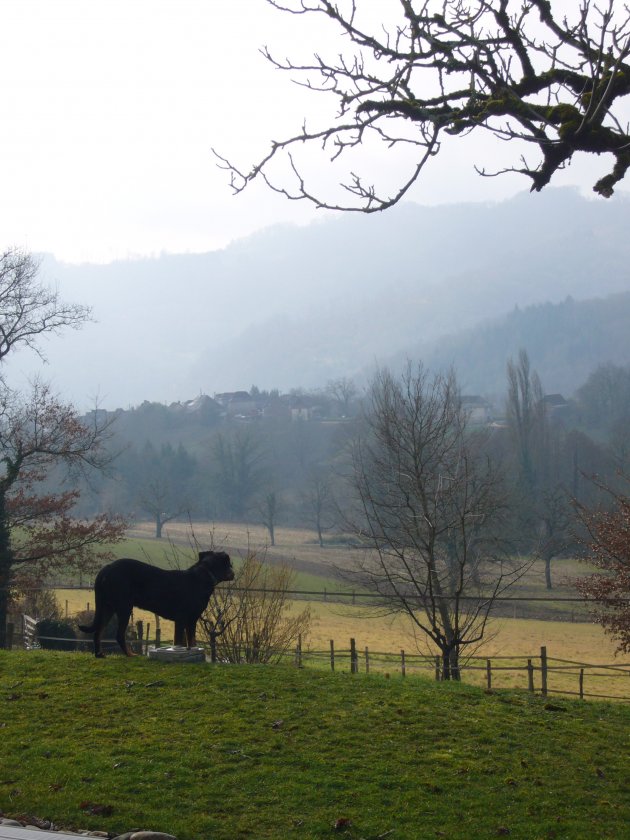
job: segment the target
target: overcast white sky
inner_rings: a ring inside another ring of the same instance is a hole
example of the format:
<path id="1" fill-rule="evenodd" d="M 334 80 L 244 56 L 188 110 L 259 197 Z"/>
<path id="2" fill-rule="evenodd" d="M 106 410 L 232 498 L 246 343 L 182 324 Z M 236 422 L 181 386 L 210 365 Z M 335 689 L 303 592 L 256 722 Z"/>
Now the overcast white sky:
<path id="1" fill-rule="evenodd" d="M 107 261 L 117 257 L 211 250 L 276 221 L 304 221 L 316 214 L 308 206 L 289 203 L 258 186 L 235 199 L 210 153 L 213 146 L 246 165 L 267 150 L 269 139 L 293 132 L 314 109 L 313 96 L 291 83 L 288 75 L 272 69 L 257 50 L 266 43 L 279 54 L 305 57 L 330 45 L 327 28 L 320 30 L 310 20 L 278 13 L 261 0 L 4 0 L 0 4 L 0 80 L 2 123 L 0 138 L 0 228 L 3 244 L 49 252 L 66 261 Z M 457 144 L 438 159 L 411 198 L 424 203 L 497 199 L 527 188 L 527 182 L 517 177 L 481 179 L 473 173 L 472 162 Z M 576 184 L 590 191 L 595 162 L 585 160 L 572 166 L 556 183 Z M 381 13 L 391 0 L 361 0 Z M 376 164 L 394 169 L 398 160 L 385 156 Z"/>

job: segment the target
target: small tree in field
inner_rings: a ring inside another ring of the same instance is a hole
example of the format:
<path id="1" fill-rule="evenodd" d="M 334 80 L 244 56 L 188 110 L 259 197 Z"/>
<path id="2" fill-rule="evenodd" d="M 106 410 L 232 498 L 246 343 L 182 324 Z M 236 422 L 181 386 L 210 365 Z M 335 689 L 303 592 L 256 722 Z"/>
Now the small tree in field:
<path id="1" fill-rule="evenodd" d="M 259 501 L 257 507 L 261 522 L 268 531 L 270 544 L 272 547 L 275 546 L 275 530 L 277 525 L 280 502 L 279 497 L 275 490 L 268 490 Z"/>
<path id="2" fill-rule="evenodd" d="M 586 549 L 586 557 L 599 569 L 597 573 L 579 578 L 576 584 L 580 592 L 599 607 L 595 613 L 596 619 L 618 643 L 617 652 L 630 653 L 630 498 L 622 493 L 600 485 L 609 496 L 613 506 L 608 509 L 591 510 L 578 506 L 578 515 L 587 535 L 582 541 Z"/>
<path id="3" fill-rule="evenodd" d="M 51 493 L 43 488 L 43 482 L 53 468 L 66 467 L 69 477 L 74 479 L 81 472 L 102 468 L 112 458 L 105 448 L 106 428 L 95 422 L 91 425 L 80 419 L 74 408 L 60 402 L 45 386 L 35 384 L 29 400 L 25 402 L 10 392 L 5 392 L 0 409 L 0 632 L 4 630 L 10 590 L 24 591 L 37 585 L 52 572 L 87 571 L 111 555 L 109 549 L 98 547 L 121 540 L 126 523 L 120 518 L 101 515 L 89 520 L 77 520 L 72 513 L 80 492 L 72 488 Z"/>
<path id="4" fill-rule="evenodd" d="M 367 551 L 355 570 L 358 581 L 379 595 L 384 609 L 405 613 L 419 632 L 426 635 L 441 653 L 443 679 L 460 679 L 460 653 L 482 641 L 494 601 L 514 580 L 519 572 L 510 565 L 503 533 L 506 511 L 501 474 L 486 456 L 483 436 L 468 430 L 454 374 L 429 376 L 422 366 L 409 366 L 399 380 L 385 370 L 376 375 L 369 390 L 363 435 L 352 444 L 350 482 L 359 508 L 349 528 L 361 539 Z"/>
<path id="5" fill-rule="evenodd" d="M 209 640 L 215 636 L 218 659 L 238 663 L 266 663 L 278 661 L 294 646 L 300 636 L 306 637 L 310 628 L 311 616 L 309 606 L 296 613 L 292 612 L 289 591 L 294 584 L 295 572 L 286 565 L 269 565 L 253 551 L 249 551 L 238 569 L 234 580 L 216 589 L 201 620 L 201 634 Z"/>
<path id="6" fill-rule="evenodd" d="M 105 515 L 84 522 L 72 515 L 78 497 L 77 479 L 82 473 L 102 469 L 112 460 L 106 446 L 109 423 L 100 421 L 96 410 L 88 420 L 80 418 L 75 408 L 59 400 L 46 385 L 36 382 L 26 394 L 16 393 L 5 384 L 0 373 L 0 648 L 5 644 L 7 610 L 11 595 L 34 587 L 53 571 L 85 570 L 110 554 L 102 545 L 118 541 L 123 535 L 125 522 Z M 86 307 L 62 303 L 56 291 L 45 288 L 37 279 L 38 266 L 31 256 L 18 250 L 9 250 L 0 256 L 0 362 L 6 363 L 6 356 L 16 347 L 25 346 L 39 352 L 38 339 L 44 335 L 79 326 L 90 316 Z M 48 482 L 54 471 L 57 489 L 51 492 Z"/>

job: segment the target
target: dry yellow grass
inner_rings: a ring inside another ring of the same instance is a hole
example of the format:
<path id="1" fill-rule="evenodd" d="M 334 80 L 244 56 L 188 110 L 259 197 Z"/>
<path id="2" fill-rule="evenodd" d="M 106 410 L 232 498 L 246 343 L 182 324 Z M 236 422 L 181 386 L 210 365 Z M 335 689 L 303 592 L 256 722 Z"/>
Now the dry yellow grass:
<path id="1" fill-rule="evenodd" d="M 588 623 L 578 623 L 505 618 L 491 622 L 487 632 L 487 639 L 477 653 L 484 656 L 536 656 L 544 645 L 557 656 L 589 662 L 602 661 L 613 662 L 615 646 L 599 625 Z M 311 637 L 311 647 L 319 649 L 328 648 L 330 638 L 345 647 L 349 647 L 349 639 L 354 637 L 361 648 L 366 646 L 375 651 L 398 651 L 403 647 L 411 653 L 426 653 L 427 649 L 423 642 L 416 643 L 409 619 L 399 615 L 392 618 L 371 614 L 365 608 L 319 603 L 313 603 L 312 610 L 314 619 Z"/>
<path id="2" fill-rule="evenodd" d="M 248 548 L 264 551 L 269 559 L 287 560 L 298 569 L 312 570 L 316 567 L 320 569 L 322 574 L 329 574 L 333 568 L 347 568 L 353 561 L 353 550 L 343 545 L 328 545 L 323 549 L 319 546 L 315 532 L 307 529 L 287 528 L 279 527 L 275 529 L 275 545 L 270 547 L 268 530 L 261 525 L 251 524 L 218 522 L 213 524 L 205 523 L 192 523 L 192 532 L 202 548 L 213 546 L 217 549 L 226 548 L 230 550 L 236 555 L 246 552 Z M 191 525 L 187 523 L 175 523 L 164 525 L 162 543 L 166 546 L 169 540 L 177 544 L 191 545 Z M 154 540 L 155 527 L 149 523 L 138 523 L 134 528 L 129 530 L 128 536 L 145 540 Z"/>
<path id="3" fill-rule="evenodd" d="M 527 687 L 525 666 L 528 658 L 538 663 L 541 647 L 546 646 L 549 658 L 592 664 L 616 664 L 615 645 L 596 623 L 502 618 L 494 620 L 489 626 L 483 644 L 466 652 L 480 658 L 470 662 L 479 669 L 468 670 L 463 677 L 467 682 L 485 682 L 485 658 L 493 659 L 493 686 Z M 329 652 L 331 639 L 337 652 L 348 651 L 351 637 L 355 639 L 363 665 L 365 648 L 369 648 L 371 668 L 400 673 L 400 650 L 404 649 L 408 657 L 418 654 L 436 654 L 423 637 L 414 639 L 411 622 L 401 615 L 387 617 L 365 607 L 316 602 L 311 603 L 313 620 L 310 637 L 302 641 L 305 650 Z M 290 558 L 293 566 L 327 575 L 333 566 L 342 567 L 352 561 L 351 550 L 340 546 L 327 546 L 323 549 L 317 544 L 312 531 L 280 528 L 276 530 L 276 547 L 268 548 L 268 533 L 262 526 L 226 523 L 193 525 L 193 531 L 202 546 L 229 547 L 232 552 L 267 546 L 270 558 L 283 559 Z M 63 610 L 70 616 L 94 603 L 93 592 L 82 590 L 59 590 L 57 594 Z M 584 570 L 573 561 L 561 561 L 555 567 L 556 592 L 571 594 L 571 578 Z M 545 595 L 541 567 L 532 569 L 521 583 L 519 594 Z M 170 522 L 165 531 L 164 547 L 168 547 L 168 540 L 181 544 L 190 544 L 191 525 Z M 553 673 L 553 685 L 558 689 L 577 690 L 577 676 L 574 668 L 572 674 Z M 630 696 L 630 677 L 626 679 L 628 688 L 617 679 L 613 690 L 610 680 L 602 678 L 600 693 Z M 144 523 L 129 533 L 129 537 L 152 540 L 152 526 Z M 149 624 L 151 639 L 155 634 L 155 616 L 136 610 L 133 618 Z M 173 637 L 172 622 L 161 620 L 162 641 L 170 641 Z M 394 653 L 398 660 L 378 663 L 376 652 Z M 500 671 L 500 665 L 521 667 L 520 672 Z M 304 601 L 295 601 L 290 608 L 301 611 Z M 499 657 L 519 657 L 513 661 L 502 661 Z M 408 661 L 408 670 L 414 672 L 413 660 Z M 342 656 L 338 667 L 348 667 Z M 595 691 L 590 675 L 590 691 Z M 319 660 L 326 667 L 326 658 Z"/>
<path id="4" fill-rule="evenodd" d="M 469 660 L 463 676 L 464 682 L 486 685 L 486 658 L 492 659 L 492 684 L 494 688 L 527 688 L 527 659 L 531 658 L 535 667 L 539 666 L 540 648 L 545 645 L 552 667 L 562 664 L 551 661 L 559 659 L 594 665 L 622 664 L 624 660 L 614 656 L 614 645 L 597 624 L 518 619 L 498 619 L 489 626 L 486 642 L 473 652 L 476 658 Z M 399 615 L 393 618 L 371 614 L 364 608 L 312 602 L 313 619 L 310 638 L 303 640 L 306 664 L 329 668 L 330 639 L 334 642 L 337 669 L 348 670 L 350 639 L 354 637 L 360 657 L 360 671 L 365 670 L 365 647 L 369 650 L 370 670 L 394 674 L 401 674 L 400 650 L 405 649 L 407 673 L 422 673 L 433 676 L 432 663 L 413 660 L 415 654 L 436 654 L 423 639 L 416 640 L 411 632 L 409 620 Z M 630 674 L 624 676 L 608 670 L 588 668 L 585 680 L 585 689 L 588 693 L 630 699 Z M 550 691 L 578 692 L 579 667 L 562 666 L 568 670 L 552 671 L 549 676 Z M 69 615 L 93 605 L 93 594 L 85 590 L 59 590 L 57 594 L 63 609 L 67 607 Z M 133 618 L 150 624 L 150 638 L 155 636 L 155 616 L 136 610 Z M 173 637 L 173 623 L 161 620 L 162 641 L 170 641 Z M 294 601 L 290 608 L 297 611 L 304 608 L 304 601 Z M 536 690 L 540 689 L 540 674 L 537 669 L 535 677 Z M 377 653 L 392 653 L 394 657 L 386 658 L 378 657 Z M 316 650 L 324 654 L 313 658 Z"/>

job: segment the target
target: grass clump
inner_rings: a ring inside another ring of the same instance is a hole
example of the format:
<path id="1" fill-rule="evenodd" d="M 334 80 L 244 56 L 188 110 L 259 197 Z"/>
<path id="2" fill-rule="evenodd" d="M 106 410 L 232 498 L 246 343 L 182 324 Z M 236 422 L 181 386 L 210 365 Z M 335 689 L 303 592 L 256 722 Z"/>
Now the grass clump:
<path id="1" fill-rule="evenodd" d="M 286 666 L 221 666 L 169 664 L 117 657 L 96 661 L 89 655 L 46 651 L 0 652 L 0 809 L 8 814 L 32 813 L 70 828 L 89 828 L 120 832 L 142 827 L 165 831 L 183 840 L 226 840 L 234 838 L 407 838 L 492 838 L 508 832 L 512 838 L 620 838 L 630 820 L 630 710 L 627 706 L 552 700 L 509 691 L 492 694 L 464 685 L 437 684 L 418 678 L 400 679 L 299 670 Z"/>

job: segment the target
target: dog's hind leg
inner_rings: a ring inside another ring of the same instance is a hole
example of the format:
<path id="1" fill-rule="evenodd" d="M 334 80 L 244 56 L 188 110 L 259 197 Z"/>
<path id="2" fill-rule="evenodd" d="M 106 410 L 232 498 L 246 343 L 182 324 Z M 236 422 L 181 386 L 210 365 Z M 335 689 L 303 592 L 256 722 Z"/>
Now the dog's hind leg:
<path id="1" fill-rule="evenodd" d="M 105 654 L 101 651 L 101 641 L 102 635 L 113 614 L 113 610 L 105 608 L 97 608 L 95 619 L 93 624 L 94 630 L 94 649 L 95 657 L 100 658 L 104 658 Z"/>
<path id="2" fill-rule="evenodd" d="M 118 622 L 116 637 L 116 639 L 121 649 L 126 656 L 131 656 L 135 655 L 130 649 L 126 641 L 126 632 L 130 619 L 133 607 L 130 604 L 116 609 L 116 613 Z"/>

